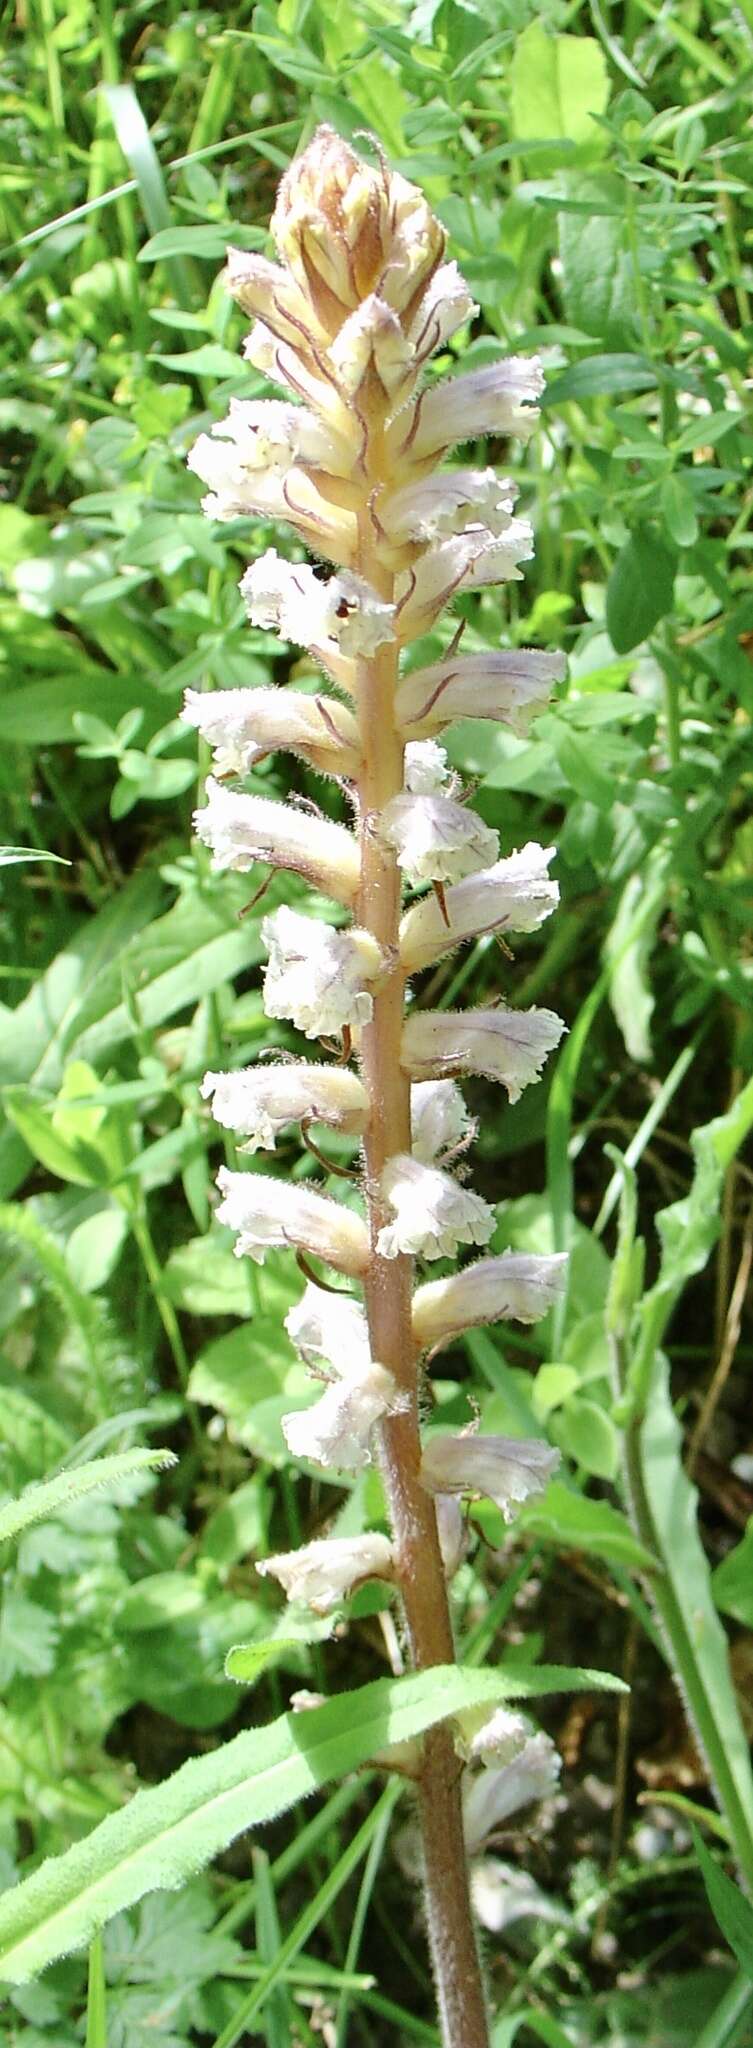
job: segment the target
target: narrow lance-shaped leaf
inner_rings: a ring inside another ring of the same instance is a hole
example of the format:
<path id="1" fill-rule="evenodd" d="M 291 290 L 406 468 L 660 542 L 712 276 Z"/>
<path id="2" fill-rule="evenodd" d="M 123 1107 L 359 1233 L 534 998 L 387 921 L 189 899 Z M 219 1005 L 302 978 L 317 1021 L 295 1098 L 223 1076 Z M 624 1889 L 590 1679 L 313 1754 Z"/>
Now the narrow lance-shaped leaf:
<path id="1" fill-rule="evenodd" d="M 214 1753 L 192 1759 L 162 1785 L 141 1792 L 63 1855 L 50 1860 L 0 1900 L 0 1981 L 24 1982 L 58 1958 L 86 1944 L 108 1919 L 152 1890 L 176 1888 L 207 1864 L 245 1829 L 272 1819 L 319 1786 L 363 1764 L 395 1743 L 412 1739 L 451 1714 L 507 1699 L 596 1687 L 624 1691 L 621 1681 L 608 1674 L 543 1667 L 536 1670 L 477 1673 L 441 1666 L 432 1671 L 398 1680 L 381 1680 L 301 1714 L 286 1714 L 265 1728 L 246 1730 Z"/>

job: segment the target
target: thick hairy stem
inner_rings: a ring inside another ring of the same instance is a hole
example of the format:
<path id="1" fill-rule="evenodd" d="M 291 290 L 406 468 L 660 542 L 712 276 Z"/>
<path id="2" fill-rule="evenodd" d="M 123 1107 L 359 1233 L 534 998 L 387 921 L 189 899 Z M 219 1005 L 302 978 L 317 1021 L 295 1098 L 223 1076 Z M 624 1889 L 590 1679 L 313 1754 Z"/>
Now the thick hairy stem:
<path id="1" fill-rule="evenodd" d="M 365 1141 L 371 1257 L 364 1287 L 372 1356 L 389 1369 L 408 1397 L 408 1407 L 382 1424 L 382 1465 L 392 1524 L 397 1574 L 404 1606 L 413 1664 L 417 1670 L 454 1661 L 454 1644 L 433 1499 L 419 1483 L 420 1445 L 415 1347 L 411 1329 L 412 1260 L 404 1255 L 386 1260 L 375 1251 L 377 1234 L 389 1218 L 379 1199 L 378 1180 L 388 1158 L 411 1150 L 410 1083 L 400 1064 L 405 985 L 397 954 L 400 907 L 400 872 L 394 855 L 379 843 L 371 822 L 403 787 L 403 748 L 393 720 L 398 657 L 390 645 L 362 665 L 359 680 L 359 709 L 365 769 L 358 788 L 361 810 L 361 890 L 356 914 L 359 923 L 373 933 L 392 966 L 375 998 L 372 1022 L 362 1032 L 362 1070 L 371 1108 Z M 425 1738 L 419 1789 L 429 1936 L 445 2048 L 488 2048 L 488 2025 L 470 1902 L 460 1794 L 460 1769 L 449 1729 L 440 1725 Z M 364 520 L 359 568 L 384 598 L 392 599 L 392 579 L 384 573 Z"/>

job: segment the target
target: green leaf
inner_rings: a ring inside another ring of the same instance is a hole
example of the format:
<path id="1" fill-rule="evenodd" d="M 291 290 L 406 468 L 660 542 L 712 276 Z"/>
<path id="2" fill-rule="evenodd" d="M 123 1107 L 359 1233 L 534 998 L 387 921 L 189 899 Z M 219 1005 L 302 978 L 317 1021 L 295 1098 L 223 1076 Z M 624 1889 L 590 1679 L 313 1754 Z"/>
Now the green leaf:
<path id="1" fill-rule="evenodd" d="M 693 1844 L 702 1872 L 707 1893 L 714 1917 L 743 1970 L 753 1980 L 753 1905 L 721 1868 L 709 1851 L 697 1829 L 692 1828 Z"/>
<path id="2" fill-rule="evenodd" d="M 620 551 L 613 565 L 607 586 L 606 607 L 607 627 L 612 644 L 618 654 L 625 654 L 641 644 L 673 606 L 675 562 L 656 528 L 648 525 L 636 529 Z"/>
<path id="3" fill-rule="evenodd" d="M 722 1561 L 713 1574 L 712 1587 L 717 1607 L 748 1628 L 753 1628 L 753 1519 L 751 1519 L 740 1542 Z"/>
<path id="4" fill-rule="evenodd" d="M 287 1714 L 265 1728 L 245 1730 L 217 1751 L 191 1760 L 160 1786 L 137 1792 L 128 1804 L 62 1855 L 51 1859 L 0 1899 L 0 1979 L 10 1983 L 24 1982 L 59 1957 L 85 1945 L 106 1921 L 150 1891 L 175 1888 L 221 1853 L 243 1830 L 274 1818 L 316 1788 L 355 1769 L 392 1744 L 414 1738 L 439 1721 L 470 1707 L 541 1694 L 544 1690 L 606 1684 L 607 1690 L 625 1690 L 618 1679 L 586 1673 L 561 1675 L 556 1669 L 478 1673 L 440 1666 L 431 1672 L 396 1680 L 383 1679 L 302 1714 Z"/>
<path id="5" fill-rule="evenodd" d="M 557 1412 L 551 1430 L 557 1442 L 572 1460 L 582 1466 L 587 1473 L 609 1480 L 614 1479 L 619 1461 L 617 1432 L 611 1418 L 596 1401 L 576 1396 Z"/>
<path id="6" fill-rule="evenodd" d="M 619 200 L 621 193 L 619 180 L 604 179 L 579 179 L 577 189 L 579 199 L 586 198 L 593 192 L 594 212 L 585 233 L 581 216 L 564 210 L 558 218 L 563 298 L 566 317 L 571 324 L 606 344 L 618 348 L 635 338 L 633 267 L 630 251 L 626 244 L 623 214 L 607 214 L 599 210 L 608 189 Z"/>
<path id="7" fill-rule="evenodd" d="M 548 1486 L 545 1497 L 539 1502 L 526 1503 L 519 1514 L 518 1526 L 534 1536 L 561 1549 L 576 1550 L 637 1571 L 655 1571 L 655 1560 L 634 1535 L 626 1517 L 606 1501 L 592 1499 L 571 1490 L 560 1481 L 552 1481 Z"/>
<path id="8" fill-rule="evenodd" d="M 226 1678 L 249 1687 L 255 1685 L 266 1669 L 279 1659 L 299 1650 L 300 1646 L 295 1640 L 282 1637 L 254 1644 L 235 1644 L 227 1653 L 224 1666 Z"/>
<path id="9" fill-rule="evenodd" d="M 604 959 L 612 968 L 609 990 L 609 1002 L 621 1030 L 629 1057 L 637 1063 L 651 1059 L 650 1025 L 654 1007 L 654 997 L 648 973 L 659 921 L 666 900 L 669 863 L 664 848 L 650 856 L 642 871 L 629 877 L 619 898 L 615 915 L 604 945 Z M 638 922 L 637 913 L 641 905 L 646 913 Z"/>
<path id="10" fill-rule="evenodd" d="M 699 521 L 692 490 L 682 473 L 674 473 L 664 478 L 660 492 L 660 498 L 663 520 L 670 537 L 677 547 L 686 548 L 694 545 L 699 533 Z"/>
<path id="11" fill-rule="evenodd" d="M 246 224 L 230 222 L 224 224 L 214 224 L 163 228 L 153 235 L 138 253 L 138 261 L 142 263 L 154 262 L 177 256 L 187 255 L 221 261 L 225 258 L 229 244 L 251 250 L 263 250 L 267 240 L 265 231 Z"/>
<path id="12" fill-rule="evenodd" d="M 513 135 L 520 140 L 562 138 L 600 153 L 607 141 L 593 117 L 605 112 L 609 97 L 609 82 L 605 58 L 599 44 L 588 36 L 553 35 L 536 19 L 516 39 L 511 71 L 511 122 Z"/>
<path id="13" fill-rule="evenodd" d="M 1 846 L 0 851 L 0 867 L 15 865 L 28 862 L 45 861 L 70 866 L 71 862 L 62 856 L 52 852 L 32 847 L 12 846 Z"/>
<path id="14" fill-rule="evenodd" d="M 555 406 L 570 400 L 581 402 L 595 396 L 612 396 L 655 388 L 658 382 L 657 370 L 646 358 L 634 353 L 597 354 L 574 365 L 548 382 L 542 400 L 543 407 Z"/>
<path id="15" fill-rule="evenodd" d="M 101 1488 L 118 1484 L 136 1472 L 165 1469 L 178 1463 L 171 1451 L 144 1447 L 111 1455 L 63 1472 L 51 1481 L 30 1487 L 21 1497 L 0 1507 L 0 1543 L 16 1536 L 33 1523 L 55 1515 L 86 1495 Z"/>

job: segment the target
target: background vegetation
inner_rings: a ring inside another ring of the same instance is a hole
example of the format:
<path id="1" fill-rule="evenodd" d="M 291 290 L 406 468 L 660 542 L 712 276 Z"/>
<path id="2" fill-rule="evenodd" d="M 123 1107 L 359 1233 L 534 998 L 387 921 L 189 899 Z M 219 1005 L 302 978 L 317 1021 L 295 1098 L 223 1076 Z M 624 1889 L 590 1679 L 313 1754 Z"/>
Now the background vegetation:
<path id="1" fill-rule="evenodd" d="M 509 1110 L 477 1086 L 481 1185 L 500 1206 L 499 1245 L 574 1247 L 568 1320 L 528 1338 L 475 1333 L 439 1366 L 447 1418 L 546 1430 L 563 1451 L 564 1477 L 508 1537 L 490 1509 L 482 1547 L 460 1577 L 460 1626 L 469 1660 L 590 1662 L 630 1677 L 631 1699 L 548 1700 L 543 1717 L 564 1753 L 563 1795 L 532 1829 L 509 1834 L 487 1953 L 500 2048 L 509 2042 L 711 2048 L 746 2039 L 752 1936 L 737 1894 L 736 1977 L 692 1848 L 692 1816 L 715 1851 L 753 1873 L 753 1827 L 738 1739 L 753 1717 L 751 1330 L 743 1305 L 753 1246 L 753 1174 L 741 1148 L 750 1125 L 753 610 L 750 582 L 751 0 L 546 0 L 285 0 L 277 7 L 30 0 L 5 26 L 2 197 L 8 285 L 2 390 L 0 779 L 7 844 L 2 880 L 0 1490 L 6 1496 L 98 1455 L 152 1442 L 179 1454 L 170 1472 L 133 1474 L 6 1542 L 0 1639 L 0 1863 L 3 1883 L 84 1834 L 135 1789 L 283 1708 L 294 1687 L 360 1685 L 390 1669 L 377 1598 L 357 1600 L 347 1626 L 299 1640 L 252 1562 L 338 1515 L 343 1532 L 374 1508 L 374 1476 L 347 1495 L 290 1469 L 278 1419 L 307 1388 L 280 1321 L 300 1282 L 283 1256 L 255 1272 L 211 1219 L 217 1138 L 197 1095 L 203 1069 L 248 1061 L 273 1040 L 260 1003 L 258 918 L 242 878 L 214 875 L 189 833 L 197 782 L 196 736 L 177 721 L 183 688 L 283 679 L 279 643 L 245 623 L 236 581 L 273 529 L 205 522 L 184 456 L 199 429 L 263 383 L 237 354 L 244 324 L 216 280 L 227 240 L 262 249 L 278 173 L 317 119 L 377 133 L 392 162 L 427 188 L 482 311 L 457 345 L 470 365 L 512 348 L 542 352 L 549 377 L 541 427 L 519 477 L 537 525 L 537 556 L 502 616 L 497 593 L 460 601 L 484 637 L 567 647 L 571 681 L 526 743 L 481 727 L 456 728 L 451 749 L 508 850 L 528 837 L 556 840 L 564 907 L 545 937 L 516 944 L 515 968 L 483 941 L 437 979 L 432 1000 L 543 999 L 565 1015 L 571 1032 L 552 1077 Z M 178 1894 L 157 1893 L 110 1924 L 88 2007 L 85 1957 L 69 1958 L 12 1995 L 4 2023 L 10 2047 L 127 2048 L 223 2048 L 260 2035 L 272 2047 L 435 2041 L 413 1882 L 389 1829 L 396 1794 L 363 1773 L 227 1855 Z M 679 1675 L 719 1779 L 726 1753 L 738 1778 L 719 1822 L 674 1686 Z M 253 1691 L 224 1675 L 231 1645 L 277 1642 Z M 701 1500 L 698 1526 L 661 1367 L 665 1328 L 673 1404 Z M 282 794 L 289 762 L 260 767 L 254 786 Z M 731 1908 L 715 1864 L 706 1874 L 728 1938 Z M 635 1527 L 637 1455 L 649 1508 Z M 733 1649 L 730 1681 L 715 1608 L 724 1614 Z M 298 767 L 293 785 L 322 802 L 322 789 Z"/>

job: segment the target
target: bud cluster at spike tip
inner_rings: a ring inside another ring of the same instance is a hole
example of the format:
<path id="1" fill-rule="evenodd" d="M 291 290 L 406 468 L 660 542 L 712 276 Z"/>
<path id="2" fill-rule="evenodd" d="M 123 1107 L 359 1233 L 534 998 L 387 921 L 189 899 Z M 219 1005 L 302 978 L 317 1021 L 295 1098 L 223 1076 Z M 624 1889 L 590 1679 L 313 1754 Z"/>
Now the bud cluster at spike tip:
<path id="1" fill-rule="evenodd" d="M 564 673 L 559 655 L 526 648 L 458 651 L 458 637 L 427 667 L 410 666 L 410 643 L 436 628 L 454 595 L 518 579 L 534 547 L 531 525 L 515 511 L 516 487 L 491 467 L 448 465 L 449 453 L 488 434 L 528 438 L 543 384 L 539 362 L 518 356 L 432 381 L 429 359 L 478 312 L 423 193 L 380 161 L 374 165 L 324 125 L 282 178 L 271 226 L 277 259 L 231 249 L 224 279 L 253 324 L 243 353 L 280 395 L 231 402 L 225 419 L 207 418 L 188 460 L 206 488 L 207 517 L 280 524 L 287 553 L 268 547 L 249 563 L 240 587 L 251 626 L 311 655 L 318 679 L 186 694 L 184 716 L 212 749 L 214 773 L 195 826 L 217 869 L 291 871 L 339 907 L 332 922 L 312 914 L 299 895 L 262 917 L 264 1009 L 323 1050 L 206 1075 L 202 1091 L 219 1126 L 234 1133 L 243 1151 L 270 1150 L 294 1123 L 322 1163 L 308 1132 L 313 1124 L 353 1155 L 367 1141 L 374 1107 L 359 1050 L 388 977 L 410 979 L 475 937 L 535 931 L 556 906 L 559 890 L 547 871 L 554 850 L 533 844 L 500 855 L 499 835 L 473 808 L 438 739 L 456 719 L 494 720 L 523 735 Z M 410 1149 L 395 1149 L 378 1172 L 337 1201 L 322 1193 L 318 1165 L 294 1180 L 220 1168 L 218 1219 L 235 1233 L 237 1253 L 261 1262 L 272 1247 L 323 1263 L 322 1287 L 310 1281 L 285 1326 L 320 1392 L 281 1421 L 289 1452 L 325 1470 L 358 1470 L 374 1456 L 381 1430 L 410 1406 L 408 1394 L 372 1349 L 361 1289 L 375 1259 L 388 1282 L 396 1261 L 452 1259 L 460 1247 L 488 1247 L 497 1217 L 457 1167 L 476 1130 L 457 1081 L 470 1074 L 500 1082 L 513 1102 L 537 1078 L 565 1027 L 551 1010 L 424 1010 L 415 1000 L 403 1019 L 399 1084 L 410 1091 Z M 472 1259 L 458 1271 L 414 1287 L 410 1368 L 415 1378 L 420 1359 L 468 1328 L 506 1317 L 529 1323 L 546 1314 L 565 1283 L 562 1258 L 509 1253 Z M 557 1459 L 546 1444 L 432 1431 L 428 1432 L 417 1483 L 435 1501 L 442 1560 L 451 1577 L 471 1540 L 460 1498 L 488 1494 L 506 1515 L 546 1485 Z M 258 1566 L 293 1598 L 327 1614 L 368 1577 L 396 1578 L 390 1538 L 373 1531 L 350 1538 L 324 1536 Z M 330 780 L 326 813 L 247 788 L 248 777 L 278 748 Z M 382 729 L 404 767 L 378 812 L 361 800 L 376 740 L 366 709 L 385 663 L 397 679 Z M 367 851 L 375 846 L 411 894 L 391 941 L 370 928 L 363 882 Z M 301 541 L 325 568 L 300 558 Z"/>

